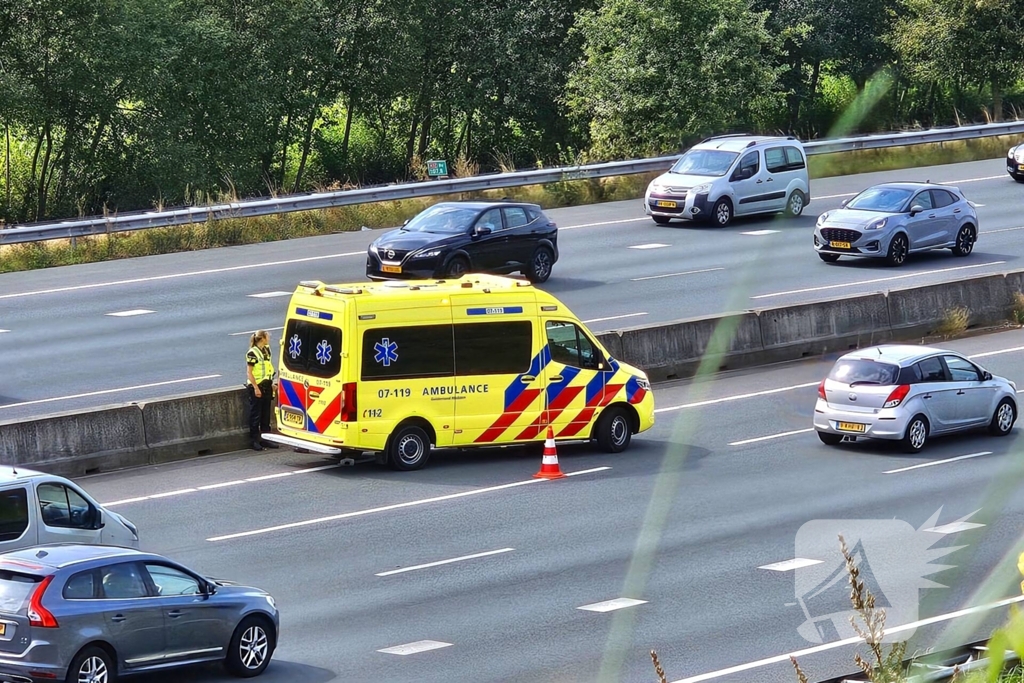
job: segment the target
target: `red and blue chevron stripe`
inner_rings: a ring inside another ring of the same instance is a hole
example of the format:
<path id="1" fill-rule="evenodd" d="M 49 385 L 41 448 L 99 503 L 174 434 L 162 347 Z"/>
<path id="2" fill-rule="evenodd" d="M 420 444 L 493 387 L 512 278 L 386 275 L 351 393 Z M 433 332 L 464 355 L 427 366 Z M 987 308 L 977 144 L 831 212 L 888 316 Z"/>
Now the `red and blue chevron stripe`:
<path id="1" fill-rule="evenodd" d="M 474 443 L 486 443 L 493 442 L 510 427 L 521 414 L 541 393 L 542 389 L 530 388 L 522 382 L 522 378 L 527 375 L 537 378 L 545 367 L 550 363 L 551 357 L 549 348 L 546 344 L 532 360 L 530 369 L 525 373 L 518 375 L 506 389 L 505 393 L 504 410 L 494 423 L 476 439 Z"/>
<path id="2" fill-rule="evenodd" d="M 322 434 L 340 414 L 341 406 L 341 393 L 336 399 L 329 402 L 319 416 L 315 419 L 308 413 L 308 409 L 315 403 L 316 399 L 310 399 L 307 389 L 300 383 L 283 379 L 279 379 L 279 400 L 281 405 L 298 409 L 302 411 L 305 423 L 303 429 L 313 433 Z"/>

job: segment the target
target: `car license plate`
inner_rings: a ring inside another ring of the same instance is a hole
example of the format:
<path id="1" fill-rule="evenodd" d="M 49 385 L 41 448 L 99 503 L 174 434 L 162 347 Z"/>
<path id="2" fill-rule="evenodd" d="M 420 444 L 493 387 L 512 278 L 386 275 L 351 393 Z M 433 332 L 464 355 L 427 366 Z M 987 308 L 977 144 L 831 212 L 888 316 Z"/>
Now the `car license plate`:
<path id="1" fill-rule="evenodd" d="M 847 242 L 834 241 L 830 241 L 830 245 L 832 248 L 847 249 L 851 249 L 851 243 Z"/>
<path id="2" fill-rule="evenodd" d="M 838 425 L 838 429 L 841 431 L 846 431 L 853 432 L 862 433 L 866 431 L 866 425 L 857 423 L 839 422 Z"/>
<path id="3" fill-rule="evenodd" d="M 402 271 L 401 266 L 393 266 L 383 265 L 382 268 L 383 272 L 394 273 L 401 273 Z"/>
<path id="4" fill-rule="evenodd" d="M 656 202 L 657 207 L 668 208 L 677 208 L 677 203 L 674 201 L 662 201 L 660 200 Z"/>
<path id="5" fill-rule="evenodd" d="M 282 411 L 282 418 L 285 423 L 295 425 L 300 427 L 304 427 L 305 423 L 303 415 L 298 414 L 288 411 Z"/>

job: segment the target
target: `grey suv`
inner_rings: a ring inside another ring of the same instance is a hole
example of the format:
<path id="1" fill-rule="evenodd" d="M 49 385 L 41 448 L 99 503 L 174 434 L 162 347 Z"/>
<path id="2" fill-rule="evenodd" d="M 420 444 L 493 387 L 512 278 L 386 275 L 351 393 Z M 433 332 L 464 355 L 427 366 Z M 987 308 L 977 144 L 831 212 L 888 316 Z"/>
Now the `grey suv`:
<path id="1" fill-rule="evenodd" d="M 263 591 L 206 578 L 161 556 L 126 548 L 57 543 L 0 554 L 0 681 L 32 683 L 57 680 L 72 683 L 113 683 L 119 675 L 165 669 L 222 659 L 233 674 L 253 678 L 265 670 L 275 649 L 280 619 L 273 598 Z"/>
<path id="2" fill-rule="evenodd" d="M 956 188 L 925 182 L 895 182 L 877 185 L 866 189 L 850 200 L 842 202 L 840 209 L 825 212 L 819 217 L 813 236 L 814 249 L 823 261 L 834 262 L 844 255 L 884 259 L 891 266 L 902 265 L 910 253 L 948 248 L 957 256 L 967 256 L 972 252 L 978 236 L 979 224 L 974 205 Z"/>

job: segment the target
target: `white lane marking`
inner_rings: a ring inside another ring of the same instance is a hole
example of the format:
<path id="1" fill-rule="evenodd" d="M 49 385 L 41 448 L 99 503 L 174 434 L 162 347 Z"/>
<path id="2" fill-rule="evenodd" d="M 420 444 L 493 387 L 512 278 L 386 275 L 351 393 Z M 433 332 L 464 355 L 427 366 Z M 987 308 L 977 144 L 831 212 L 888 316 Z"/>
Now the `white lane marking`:
<path id="1" fill-rule="evenodd" d="M 616 220 L 566 226 L 557 228 L 561 231 L 581 228 L 602 226 L 652 220 L 647 216 L 640 218 L 636 218 Z"/>
<path id="2" fill-rule="evenodd" d="M 976 528 L 981 528 L 985 526 L 985 524 L 965 522 L 954 522 L 948 524 L 925 529 L 926 532 L 931 532 L 941 534 L 951 534 Z"/>
<path id="3" fill-rule="evenodd" d="M 106 314 L 107 316 L 120 317 L 129 317 L 141 315 L 154 313 L 156 311 L 145 309 L 135 309 L 126 311 L 110 313 Z"/>
<path id="4" fill-rule="evenodd" d="M 814 199 L 819 200 L 830 199 L 854 196 L 859 193 L 842 193 L 844 194 L 826 195 L 827 196 L 814 197 Z"/>
<path id="5" fill-rule="evenodd" d="M 289 296 L 294 292 L 278 291 L 274 291 L 272 292 L 268 292 L 256 294 L 249 295 L 249 297 L 254 298 L 272 298 L 285 296 Z"/>
<path id="6" fill-rule="evenodd" d="M 647 601 L 628 598 L 618 598 L 610 600 L 586 605 L 576 608 L 582 610 L 602 613 L 647 603 Z"/>
<path id="7" fill-rule="evenodd" d="M 138 278 L 48 289 L 0 295 L 0 300 L 48 294 L 92 289 L 189 277 L 284 265 L 353 256 L 366 255 L 366 250 L 355 252 L 350 252 L 261 263 L 185 272 Z"/>
<path id="8" fill-rule="evenodd" d="M 1024 230 L 1024 226 L 1017 226 L 1017 227 L 989 230 L 984 230 L 979 233 L 981 234 L 987 234 L 1007 232 L 1014 231 Z"/>
<path id="9" fill-rule="evenodd" d="M 238 336 L 249 335 L 253 334 L 259 330 L 251 330 L 248 331 L 232 333 L 228 336 Z M 276 327 L 262 328 L 266 331 L 277 331 L 285 329 L 282 325 L 281 327 Z"/>
<path id="10" fill-rule="evenodd" d="M 558 481 L 542 479 L 530 479 L 501 485 L 477 489 L 425 499 L 417 500 L 312 519 L 243 532 L 208 538 L 209 543 L 269 533 L 282 530 L 295 528 L 367 515 L 405 508 L 450 500 L 547 481 Z M 564 473 L 569 477 L 609 470 L 610 466 L 605 466 L 581 471 Z"/>
<path id="11" fill-rule="evenodd" d="M 442 648 L 452 646 L 451 643 L 429 640 L 423 640 L 403 645 L 395 646 L 378 650 L 378 652 L 399 655 L 409 655 Z"/>
<path id="12" fill-rule="evenodd" d="M 901 279 L 956 271 L 997 265 L 1006 263 L 1004 260 L 986 263 L 916 272 L 899 275 L 860 281 L 821 286 L 754 296 L 750 299 L 760 299 L 841 288 L 846 288 Z"/>
<path id="13" fill-rule="evenodd" d="M 652 249 L 663 248 L 671 246 L 671 245 L 659 243 L 646 243 L 648 244 L 634 245 L 627 248 L 633 249 L 642 250 Z"/>
<path id="14" fill-rule="evenodd" d="M 761 236 L 781 232 L 777 230 L 765 229 L 760 230 L 750 231 L 739 233 L 743 235 L 757 236 Z"/>
<path id="15" fill-rule="evenodd" d="M 789 571 L 814 565 L 823 563 L 824 561 L 805 558 L 796 558 L 792 559 L 758 567 L 760 569 L 782 572 Z"/>
<path id="16" fill-rule="evenodd" d="M 691 403 L 657 409 L 653 412 L 657 413 L 710 405 L 757 397 L 774 394 L 797 389 L 818 386 L 821 382 L 810 382 L 808 383 L 749 393 Z"/>
<path id="17" fill-rule="evenodd" d="M 1015 347 L 977 354 L 967 357 L 973 359 L 987 357 L 1009 353 L 1024 351 L 1024 345 Z"/>
<path id="18" fill-rule="evenodd" d="M 812 647 L 743 664 L 674 681 L 672 683 L 698 683 L 780 663 L 790 664 L 790 658 L 801 658 L 839 648 L 864 643 L 863 639 L 857 636 Z M 886 636 L 906 631 L 912 631 L 918 628 L 1004 607 L 1024 601 L 1024 596 L 1018 596 L 992 603 L 973 607 L 885 629 Z"/>
<path id="19" fill-rule="evenodd" d="M 4 405 L 0 405 L 0 410 L 31 405 L 84 398 L 115 393 L 170 385 L 219 378 L 220 374 L 207 375 L 176 380 L 165 381 L 142 385 L 84 393 L 73 395 L 28 401 Z"/>
<path id="20" fill-rule="evenodd" d="M 887 471 L 883 472 L 885 474 L 891 474 L 904 472 L 953 462 L 985 456 L 993 454 L 991 452 L 986 451 L 940 460 L 927 462 L 915 465 Z"/>
<path id="21" fill-rule="evenodd" d="M 996 176 L 993 176 L 974 178 L 960 180 L 954 181 L 947 181 L 936 183 L 943 185 L 953 185 L 961 183 L 975 182 L 989 180 L 1002 179 L 1006 176 L 1000 175 Z"/>
<path id="22" fill-rule="evenodd" d="M 0 334 L 5 333 L 7 333 L 11 331 L 7 329 L 6 329 L 0 329 Z"/>
<path id="23" fill-rule="evenodd" d="M 648 315 L 648 312 L 642 312 L 638 313 L 626 314 L 593 319 L 582 321 L 586 324 L 626 318 Z"/>
<path id="24" fill-rule="evenodd" d="M 754 438 L 734 442 L 727 444 L 730 446 L 737 446 L 766 441 L 814 431 L 812 427 L 811 428 L 803 429 L 785 432 L 766 436 Z"/>
<path id="25" fill-rule="evenodd" d="M 242 479 L 228 481 L 189 488 L 114 501 L 107 503 L 100 503 L 105 507 L 109 507 L 148 500 L 164 498 L 181 494 L 221 488 L 231 486 L 262 481 L 339 468 L 341 464 L 333 464 L 288 471 Z"/>
<path id="26" fill-rule="evenodd" d="M 714 268 L 697 270 L 674 273 L 665 274 L 652 276 L 648 276 L 636 278 L 632 278 L 631 281 L 641 281 L 688 275 L 712 272 L 724 270 L 725 269 L 720 267 L 718 268 Z"/>
<path id="27" fill-rule="evenodd" d="M 477 558 L 486 557 L 513 551 L 513 548 L 504 548 L 502 549 L 484 552 L 458 557 L 450 559 L 412 566 L 388 571 L 375 574 L 375 576 L 382 577 L 398 574 L 421 569 L 434 567 Z"/>
<path id="28" fill-rule="evenodd" d="M 987 205 L 983 204 L 976 203 L 975 202 L 974 207 L 977 208 L 985 207 Z"/>

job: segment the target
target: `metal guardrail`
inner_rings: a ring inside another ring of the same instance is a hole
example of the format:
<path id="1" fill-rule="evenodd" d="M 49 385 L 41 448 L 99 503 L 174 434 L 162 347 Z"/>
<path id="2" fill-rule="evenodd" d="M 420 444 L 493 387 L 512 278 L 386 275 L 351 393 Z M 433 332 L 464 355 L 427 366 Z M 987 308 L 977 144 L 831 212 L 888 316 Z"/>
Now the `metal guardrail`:
<path id="1" fill-rule="evenodd" d="M 989 665 L 987 644 L 989 640 L 981 640 L 954 648 L 918 656 L 904 661 L 904 669 L 907 673 L 907 683 L 946 683 L 953 678 L 954 673 L 961 675 L 976 671 L 986 671 Z M 819 681 L 819 683 L 864 683 L 870 680 L 862 671 L 857 673 Z M 1012 651 L 1006 651 L 1003 669 L 1010 667 L 1020 661 L 1018 655 Z"/>
<path id="2" fill-rule="evenodd" d="M 42 241 L 183 225 L 221 219 L 252 217 L 299 211 L 323 209 L 369 203 L 457 193 L 653 172 L 666 170 L 680 155 L 586 165 L 501 173 L 454 179 L 407 183 L 322 193 L 297 194 L 268 199 L 257 199 L 200 207 L 186 207 L 162 211 L 133 212 L 112 216 L 102 216 L 27 224 L 0 230 L 0 245 Z M 803 143 L 808 155 L 813 155 L 945 142 L 1024 133 L 1024 121 L 1008 122 L 810 141 Z"/>

